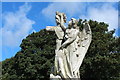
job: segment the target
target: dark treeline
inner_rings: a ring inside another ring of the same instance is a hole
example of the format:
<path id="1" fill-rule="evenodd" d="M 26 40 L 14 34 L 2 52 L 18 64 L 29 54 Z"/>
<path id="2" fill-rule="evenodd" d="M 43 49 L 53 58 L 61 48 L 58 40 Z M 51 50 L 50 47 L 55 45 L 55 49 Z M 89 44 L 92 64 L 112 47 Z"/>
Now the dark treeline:
<path id="1" fill-rule="evenodd" d="M 49 80 L 49 75 L 51 71 L 52 66 L 54 66 L 54 61 L 56 41 L 56 36 L 54 32 L 49 32 L 44 29 L 40 31 L 39 32 L 33 33 L 27 36 L 25 40 L 24 38 L 20 46 L 21 48 L 22 49 L 18 52 L 17 52 L 15 56 L 9 59 L 4 60 L 2 63 L 2 75 L 1 80 L 41 80 L 43 77 L 45 80 Z M 120 80 L 120 39 L 118 36 L 117 38 L 113 36 L 113 35 L 115 31 L 116 30 L 108 31 L 108 25 L 103 22 L 99 22 L 90 20 L 89 23 L 91 27 L 92 31 L 92 41 L 88 51 L 86 55 L 82 65 L 80 69 L 80 72 L 81 80 Z M 82 27 L 82 21 L 80 18 L 78 25 L 81 29 Z"/>

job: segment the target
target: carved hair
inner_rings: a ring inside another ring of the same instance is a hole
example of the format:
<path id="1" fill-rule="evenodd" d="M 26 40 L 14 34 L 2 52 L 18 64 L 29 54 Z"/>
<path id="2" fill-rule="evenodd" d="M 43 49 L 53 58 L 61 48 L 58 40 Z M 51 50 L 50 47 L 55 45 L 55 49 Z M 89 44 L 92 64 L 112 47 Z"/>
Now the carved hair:
<path id="1" fill-rule="evenodd" d="M 73 27 L 76 28 L 78 28 L 77 23 L 78 25 L 78 20 L 77 20 L 74 18 L 72 18 L 71 21 L 69 21 L 68 27 L 69 29 Z"/>

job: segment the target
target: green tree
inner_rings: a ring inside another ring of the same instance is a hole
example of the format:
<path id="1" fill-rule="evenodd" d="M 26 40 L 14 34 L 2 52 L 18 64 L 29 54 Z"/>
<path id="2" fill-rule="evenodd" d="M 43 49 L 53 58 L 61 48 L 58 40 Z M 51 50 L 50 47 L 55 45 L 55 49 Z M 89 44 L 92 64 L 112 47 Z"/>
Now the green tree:
<path id="1" fill-rule="evenodd" d="M 27 36 L 25 40 L 24 38 L 20 46 L 21 48 L 22 49 L 18 52 L 17 52 L 15 56 L 2 62 L 2 71 L 3 77 L 2 75 L 2 80 L 40 80 L 43 78 L 47 78 L 44 80 L 49 80 L 49 75 L 51 71 L 51 69 L 54 65 L 54 61 L 56 41 L 56 36 L 54 32 L 49 32 L 44 29 L 40 31 Z M 103 22 L 99 22 L 90 20 L 89 23 L 91 27 L 92 31 L 92 41 L 88 51 L 86 55 L 82 65 L 80 69 L 80 72 L 82 80 L 119 80 L 120 76 L 120 65 L 119 67 L 120 61 L 120 46 L 119 48 L 120 42 L 120 38 L 115 38 L 113 35 L 115 31 L 116 30 L 108 31 L 108 25 Z M 80 25 L 80 30 L 83 28 L 82 21 L 80 18 L 78 25 L 79 27 Z"/>
<path id="2" fill-rule="evenodd" d="M 81 74 L 82 80 L 119 80 L 120 78 L 120 65 L 119 67 L 120 61 L 120 47 L 117 45 L 120 45 L 120 38 L 115 38 L 113 35 L 115 31 L 116 30 L 108 31 L 107 27 L 109 26 L 103 22 L 97 23 L 99 22 L 90 20 L 89 23 L 91 27 L 92 31 L 92 41 L 90 47 L 84 60 L 83 64 L 81 68 L 81 72 L 82 72 Z"/>

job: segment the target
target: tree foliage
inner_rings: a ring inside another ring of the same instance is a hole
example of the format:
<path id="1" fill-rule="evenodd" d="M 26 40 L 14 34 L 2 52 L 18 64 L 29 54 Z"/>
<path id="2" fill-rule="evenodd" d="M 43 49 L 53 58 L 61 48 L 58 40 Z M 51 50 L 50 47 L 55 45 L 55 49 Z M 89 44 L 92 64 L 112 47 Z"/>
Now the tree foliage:
<path id="1" fill-rule="evenodd" d="M 24 38 L 20 46 L 21 48 L 22 49 L 18 52 L 17 52 L 15 56 L 2 62 L 2 71 L 3 77 L 2 75 L 2 80 L 40 80 L 43 78 L 45 78 L 45 80 L 49 80 L 49 75 L 51 71 L 52 66 L 54 66 L 54 61 L 56 41 L 56 36 L 54 32 L 49 32 L 44 29 L 40 31 L 27 36 L 25 40 Z M 82 65 L 80 69 L 80 73 L 81 77 L 82 80 L 119 80 L 120 78 L 120 55 L 120 46 L 119 48 L 120 42 L 120 38 L 115 38 L 113 35 L 115 31 L 116 30 L 108 31 L 108 25 L 103 22 L 99 22 L 90 20 L 89 23 L 91 27 L 92 31 L 92 41 L 88 51 L 85 57 Z M 80 18 L 78 25 L 81 29 L 83 26 L 82 21 Z"/>

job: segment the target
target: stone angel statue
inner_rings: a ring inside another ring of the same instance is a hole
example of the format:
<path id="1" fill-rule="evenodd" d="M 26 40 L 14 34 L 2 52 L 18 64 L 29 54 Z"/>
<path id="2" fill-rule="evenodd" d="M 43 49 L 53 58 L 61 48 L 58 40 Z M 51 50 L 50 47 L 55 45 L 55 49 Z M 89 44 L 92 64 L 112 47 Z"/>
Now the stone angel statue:
<path id="1" fill-rule="evenodd" d="M 58 26 L 53 27 L 49 26 L 45 29 L 51 31 L 55 31 L 55 32 L 58 38 L 56 41 L 55 59 L 54 73 L 50 75 L 51 80 L 80 80 L 80 74 L 79 70 L 85 56 L 85 54 L 86 54 L 91 42 L 92 38 L 92 34 L 90 26 L 88 22 L 87 21 L 83 23 L 84 26 L 82 31 L 79 30 L 79 26 L 77 26 L 78 22 L 79 21 L 74 18 L 72 18 L 69 22 L 67 29 L 64 24 L 66 21 L 66 15 L 64 13 L 56 12 L 56 16 L 55 17 L 57 25 Z"/>

